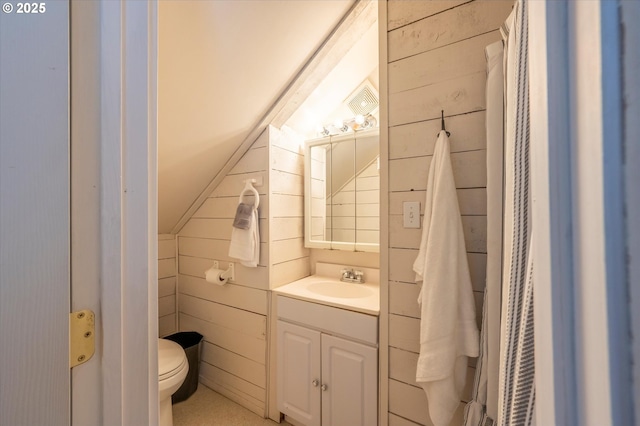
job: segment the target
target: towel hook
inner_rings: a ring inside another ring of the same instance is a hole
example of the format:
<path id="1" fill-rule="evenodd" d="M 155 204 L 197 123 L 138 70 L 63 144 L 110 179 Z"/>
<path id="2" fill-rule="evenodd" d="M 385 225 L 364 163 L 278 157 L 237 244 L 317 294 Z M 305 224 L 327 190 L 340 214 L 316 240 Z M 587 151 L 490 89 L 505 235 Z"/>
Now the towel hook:
<path id="1" fill-rule="evenodd" d="M 445 126 L 444 115 L 444 110 L 441 110 L 441 131 L 445 131 L 448 137 L 452 134 L 450 132 L 446 130 Z"/>
<path id="2" fill-rule="evenodd" d="M 253 185 L 257 181 L 254 179 L 248 179 L 243 182 L 245 182 L 245 186 L 240 194 L 239 201 L 241 203 L 244 195 L 248 192 L 251 192 L 253 196 L 254 194 L 255 200 L 255 208 L 257 209 L 259 205 L 260 200 L 258 191 L 257 191 Z"/>

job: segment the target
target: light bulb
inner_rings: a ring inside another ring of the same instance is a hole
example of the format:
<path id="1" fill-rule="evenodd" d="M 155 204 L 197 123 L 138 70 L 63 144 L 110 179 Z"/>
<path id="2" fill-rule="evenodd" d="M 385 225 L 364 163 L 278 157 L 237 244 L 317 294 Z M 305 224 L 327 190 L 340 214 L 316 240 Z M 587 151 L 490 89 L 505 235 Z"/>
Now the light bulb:
<path id="1" fill-rule="evenodd" d="M 365 121 L 364 116 L 359 114 L 355 116 L 355 123 L 359 125 L 362 125 Z"/>
<path id="2" fill-rule="evenodd" d="M 334 125 L 337 129 L 341 129 L 342 128 L 344 124 L 342 120 L 338 119 L 334 121 Z"/>

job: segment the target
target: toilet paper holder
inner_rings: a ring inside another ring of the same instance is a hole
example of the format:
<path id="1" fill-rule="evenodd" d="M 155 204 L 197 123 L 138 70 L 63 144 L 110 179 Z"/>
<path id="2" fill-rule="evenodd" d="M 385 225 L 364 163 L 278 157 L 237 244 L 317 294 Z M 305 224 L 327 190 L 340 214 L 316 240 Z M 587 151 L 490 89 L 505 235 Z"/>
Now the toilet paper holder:
<path id="1" fill-rule="evenodd" d="M 234 281 L 235 277 L 235 267 L 233 262 L 230 262 L 227 269 L 221 275 L 222 278 L 226 278 L 230 281 Z M 215 269 L 219 269 L 219 262 L 216 260 L 214 260 L 212 266 Z"/>

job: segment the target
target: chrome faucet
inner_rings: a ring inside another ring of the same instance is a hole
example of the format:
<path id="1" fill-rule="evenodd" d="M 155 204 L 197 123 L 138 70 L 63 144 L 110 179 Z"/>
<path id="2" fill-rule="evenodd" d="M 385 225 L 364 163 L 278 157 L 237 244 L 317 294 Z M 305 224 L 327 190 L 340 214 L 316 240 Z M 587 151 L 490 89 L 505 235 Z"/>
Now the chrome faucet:
<path id="1" fill-rule="evenodd" d="M 340 280 L 344 282 L 357 283 L 361 284 L 365 282 L 364 279 L 364 274 L 362 271 L 351 269 L 341 269 L 341 276 Z"/>

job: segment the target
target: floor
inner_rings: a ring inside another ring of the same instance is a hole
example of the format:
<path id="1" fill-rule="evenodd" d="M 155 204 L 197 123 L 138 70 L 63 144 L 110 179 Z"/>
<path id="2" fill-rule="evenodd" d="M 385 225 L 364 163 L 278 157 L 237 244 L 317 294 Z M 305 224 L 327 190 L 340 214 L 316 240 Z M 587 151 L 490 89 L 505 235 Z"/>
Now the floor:
<path id="1" fill-rule="evenodd" d="M 199 384 L 197 391 L 188 400 L 173 405 L 173 412 L 174 426 L 207 426 L 211 425 L 222 426 L 274 426 L 279 425 L 271 420 L 262 418 L 250 411 L 203 385 Z M 282 422 L 280 425 L 288 426 L 288 423 Z"/>

